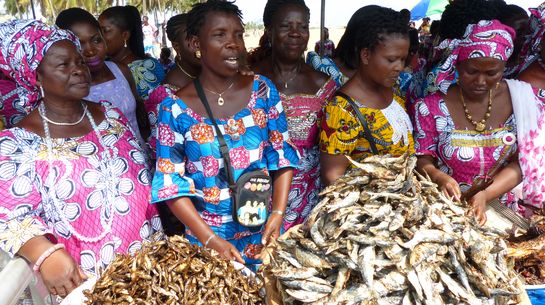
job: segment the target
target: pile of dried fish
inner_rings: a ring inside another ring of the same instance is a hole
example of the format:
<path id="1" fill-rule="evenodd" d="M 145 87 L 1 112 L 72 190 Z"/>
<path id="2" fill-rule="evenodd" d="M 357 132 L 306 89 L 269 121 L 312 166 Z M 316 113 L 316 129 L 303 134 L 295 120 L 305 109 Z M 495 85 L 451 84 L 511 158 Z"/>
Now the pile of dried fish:
<path id="1" fill-rule="evenodd" d="M 190 244 L 187 240 L 179 236 L 175 236 L 165 240 L 146 244 L 141 251 L 134 256 L 124 255 L 117 256 L 97 282 L 92 292 L 86 291 L 85 294 L 88 299 L 87 304 L 240 304 L 251 305 L 263 304 L 262 298 L 258 295 L 261 285 L 243 276 L 241 272 L 236 270 L 230 262 L 219 257 L 216 252 Z"/>
<path id="2" fill-rule="evenodd" d="M 267 249 L 271 254 L 270 262 L 263 271 L 275 278 L 284 304 L 310 303 L 315 304 L 489 304 L 502 297 L 500 304 L 517 304 L 522 285 L 513 270 L 508 268 L 505 262 L 506 244 L 497 233 L 476 225 L 472 217 L 466 216 L 466 210 L 440 193 L 434 183 L 414 171 L 416 159 L 412 157 L 371 156 L 360 163 L 352 161 L 354 168 L 322 192 L 323 198 L 304 225 L 288 231 L 273 249 Z"/>
<path id="3" fill-rule="evenodd" d="M 517 272 L 523 276 L 526 284 L 533 285 L 540 285 L 545 284 L 545 235 L 541 235 L 536 238 L 530 240 L 509 244 L 508 257 L 514 260 L 514 267 Z"/>

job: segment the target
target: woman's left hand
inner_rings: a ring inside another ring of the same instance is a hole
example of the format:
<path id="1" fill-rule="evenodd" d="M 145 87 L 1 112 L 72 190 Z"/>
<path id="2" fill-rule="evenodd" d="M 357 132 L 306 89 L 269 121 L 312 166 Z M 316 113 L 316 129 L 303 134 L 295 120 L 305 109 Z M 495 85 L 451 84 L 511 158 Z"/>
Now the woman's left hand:
<path id="1" fill-rule="evenodd" d="M 487 219 L 485 214 L 486 210 L 487 199 L 486 196 L 485 191 L 480 191 L 472 197 L 469 201 L 469 203 L 472 207 L 472 212 L 476 219 L 478 223 L 482 226 L 485 224 Z"/>
<path id="2" fill-rule="evenodd" d="M 280 232 L 283 222 L 283 215 L 275 214 L 277 213 L 272 213 L 269 217 L 269 218 L 265 226 L 265 228 L 262 237 L 262 244 L 264 245 L 268 245 L 273 239 L 275 240 L 280 236 Z"/>

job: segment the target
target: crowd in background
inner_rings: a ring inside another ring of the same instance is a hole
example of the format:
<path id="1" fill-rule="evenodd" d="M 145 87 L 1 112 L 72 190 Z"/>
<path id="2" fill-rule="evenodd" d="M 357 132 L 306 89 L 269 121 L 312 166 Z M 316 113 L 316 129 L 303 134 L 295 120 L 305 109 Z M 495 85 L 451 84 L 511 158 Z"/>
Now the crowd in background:
<path id="1" fill-rule="evenodd" d="M 356 159 L 377 155 L 417 155 L 417 170 L 428 175 L 448 197 L 466 201 L 479 223 L 484 224 L 487 202 L 497 199 L 525 217 L 542 211 L 545 187 L 545 108 L 545 68 L 542 48 L 545 29 L 545 4 L 531 9 L 529 17 L 524 9 L 498 0 L 452 0 L 438 22 L 425 18 L 417 30 L 407 9 L 400 12 L 374 4 L 355 11 L 336 47 L 324 31 L 324 40 L 304 56 L 309 40 L 310 11 L 303 0 L 268 0 L 263 13 L 264 33 L 256 49 L 246 50 L 241 12 L 233 2 L 216 0 L 195 4 L 190 12 L 174 16 L 166 23 L 166 33 L 173 47 L 154 50 L 158 30 L 132 6 L 111 6 L 97 18 L 81 8 L 71 8 L 60 12 L 53 25 L 33 20 L 17 20 L 0 24 L 1 116 L 4 129 L 0 133 L 0 249 L 11 255 L 24 257 L 41 275 L 51 294 L 65 296 L 89 276 L 105 268 L 117 253 L 135 253 L 144 241 L 163 238 L 163 234 L 184 234 L 193 243 L 214 249 L 222 256 L 258 269 L 262 247 L 290 228 L 303 222 L 319 201 L 319 192 L 350 169 L 349 157 Z M 238 202 L 233 198 L 240 187 L 252 192 L 272 190 L 267 209 L 243 216 L 260 224 L 247 226 L 239 217 Z M 270 183 L 236 185 L 245 174 L 259 172 L 271 178 Z"/>

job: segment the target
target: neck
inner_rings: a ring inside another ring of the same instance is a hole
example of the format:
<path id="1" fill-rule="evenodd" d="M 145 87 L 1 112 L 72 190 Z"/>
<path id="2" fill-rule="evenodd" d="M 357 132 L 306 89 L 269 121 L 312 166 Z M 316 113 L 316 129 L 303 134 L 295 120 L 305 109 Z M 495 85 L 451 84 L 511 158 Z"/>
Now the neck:
<path id="1" fill-rule="evenodd" d="M 479 104 L 488 103 L 489 96 L 490 92 L 488 91 L 484 94 L 477 96 L 471 95 L 469 94 L 460 87 L 458 86 L 459 93 L 464 95 L 463 96 L 464 100 L 467 104 L 472 103 Z"/>
<path id="2" fill-rule="evenodd" d="M 103 82 L 108 78 L 110 71 L 105 62 L 104 63 L 101 69 L 94 71 L 90 71 L 91 75 L 92 84 L 95 85 L 95 84 L 99 84 Z"/>
<path id="3" fill-rule="evenodd" d="M 201 84 L 208 89 L 217 92 L 222 92 L 230 86 L 234 82 L 236 81 L 240 74 L 236 74 L 230 77 L 218 75 L 209 71 L 210 70 L 203 69 L 200 74 L 199 77 Z"/>
<path id="4" fill-rule="evenodd" d="M 294 61 L 281 62 L 278 58 L 275 58 L 273 54 L 272 65 L 272 69 L 274 74 L 278 74 L 279 76 L 292 75 L 300 69 L 302 65 L 303 64 L 301 59 Z"/>
<path id="5" fill-rule="evenodd" d="M 200 76 L 199 75 L 200 71 L 200 67 L 196 67 L 191 65 L 184 61 L 180 61 L 176 60 L 176 62 L 185 72 L 194 77 Z M 185 75 L 182 70 L 182 72 L 185 77 L 189 78 L 189 76 Z"/>
<path id="6" fill-rule="evenodd" d="M 47 113 L 47 117 L 52 120 L 62 122 L 73 122 L 77 120 L 81 117 L 83 110 L 81 100 L 68 100 L 64 99 L 60 100 L 46 98 L 41 101 L 45 104 L 44 105 Z"/>
<path id="7" fill-rule="evenodd" d="M 385 87 L 381 85 L 378 84 L 368 77 L 367 78 L 367 73 L 361 73 L 360 71 L 356 70 L 351 80 L 355 80 L 353 82 L 356 86 L 360 88 L 362 92 L 368 92 L 372 94 L 379 94 L 390 93 L 392 92 L 392 88 Z"/>
<path id="8" fill-rule="evenodd" d="M 127 58 L 131 57 L 132 53 L 128 47 L 122 47 L 116 54 L 112 55 L 112 59 L 117 62 L 119 63 L 123 63 Z"/>

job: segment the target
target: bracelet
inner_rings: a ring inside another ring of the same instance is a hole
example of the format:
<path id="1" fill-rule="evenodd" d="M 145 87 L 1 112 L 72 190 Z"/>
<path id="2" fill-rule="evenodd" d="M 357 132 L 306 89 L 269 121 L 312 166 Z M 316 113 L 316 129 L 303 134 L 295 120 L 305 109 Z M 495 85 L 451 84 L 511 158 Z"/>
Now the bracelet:
<path id="1" fill-rule="evenodd" d="M 277 214 L 281 216 L 285 215 L 283 214 L 285 213 L 281 210 L 273 210 L 272 209 L 271 214 Z"/>
<path id="2" fill-rule="evenodd" d="M 211 240 L 215 237 L 216 237 L 216 233 L 215 235 L 214 233 L 210 235 L 204 244 L 204 247 L 207 248 L 208 248 L 208 245 Z"/>
<path id="3" fill-rule="evenodd" d="M 33 267 L 33 271 L 38 272 L 39 272 L 40 268 L 44 261 L 56 251 L 61 249 L 65 249 L 65 245 L 63 244 L 55 244 L 43 253 L 42 254 L 38 259 L 34 265 Z"/>

